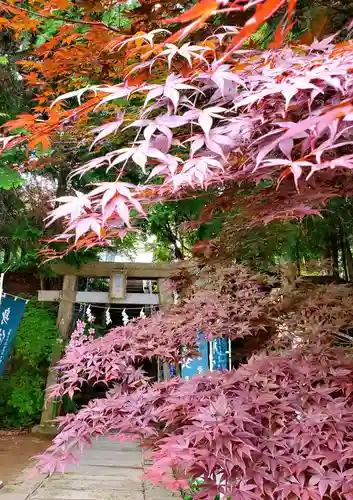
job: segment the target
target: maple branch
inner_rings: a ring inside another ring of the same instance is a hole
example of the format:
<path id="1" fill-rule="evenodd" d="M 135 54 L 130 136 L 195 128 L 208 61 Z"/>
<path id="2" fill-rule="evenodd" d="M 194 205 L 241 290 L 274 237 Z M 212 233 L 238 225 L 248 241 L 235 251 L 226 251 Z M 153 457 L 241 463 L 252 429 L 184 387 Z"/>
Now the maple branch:
<path id="1" fill-rule="evenodd" d="M 105 27 L 107 29 L 115 32 L 120 34 L 120 29 L 112 27 L 102 22 L 89 21 L 79 20 L 75 20 L 60 16 L 49 14 L 48 15 L 32 11 L 26 8 L 17 6 L 15 8 L 7 3 L 0 0 L 0 5 L 4 6 L 6 9 L 10 9 L 12 11 L 18 10 L 27 14 L 30 14 L 34 16 L 46 19 L 51 19 L 55 20 L 62 21 L 69 24 L 75 24 Z"/>

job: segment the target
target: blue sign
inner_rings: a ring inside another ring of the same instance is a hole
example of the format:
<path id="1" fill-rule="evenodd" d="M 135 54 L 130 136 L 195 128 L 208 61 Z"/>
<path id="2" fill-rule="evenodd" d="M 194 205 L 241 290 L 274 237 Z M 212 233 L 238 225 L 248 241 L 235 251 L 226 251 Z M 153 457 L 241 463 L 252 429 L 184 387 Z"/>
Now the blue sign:
<path id="1" fill-rule="evenodd" d="M 181 368 L 181 374 L 182 378 L 188 379 L 194 375 L 199 374 L 206 373 L 209 369 L 209 341 L 205 340 L 203 334 L 199 332 L 198 336 L 197 345 L 200 355 L 198 358 L 192 358 L 184 359 Z"/>
<path id="2" fill-rule="evenodd" d="M 7 361 L 14 343 L 16 333 L 23 315 L 27 301 L 20 298 L 13 298 L 7 295 L 5 295 L 2 299 L 0 307 L 0 376 L 3 375 Z"/>
<path id="3" fill-rule="evenodd" d="M 222 371 L 229 370 L 229 342 L 227 338 L 219 338 L 212 340 L 210 348 L 211 348 L 211 371 Z"/>
<path id="4" fill-rule="evenodd" d="M 176 368 L 173 362 L 171 365 L 170 363 L 170 378 L 172 378 L 176 377 L 177 373 L 176 372 Z"/>

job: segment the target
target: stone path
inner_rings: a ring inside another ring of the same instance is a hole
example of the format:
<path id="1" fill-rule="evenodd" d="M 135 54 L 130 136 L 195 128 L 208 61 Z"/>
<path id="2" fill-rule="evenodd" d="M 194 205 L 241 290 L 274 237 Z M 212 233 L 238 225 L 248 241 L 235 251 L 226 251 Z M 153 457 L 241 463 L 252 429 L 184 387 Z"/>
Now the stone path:
<path id="1" fill-rule="evenodd" d="M 90 449 L 86 449 L 79 465 L 70 467 L 65 474 L 55 474 L 50 477 L 43 475 L 29 475 L 27 470 L 19 477 L 0 490 L 0 500 L 181 500 L 180 493 L 173 493 L 162 488 L 153 487 L 147 482 L 141 479 L 143 472 L 143 457 L 141 451 L 132 443 L 121 443 L 104 438 L 100 438 Z"/>

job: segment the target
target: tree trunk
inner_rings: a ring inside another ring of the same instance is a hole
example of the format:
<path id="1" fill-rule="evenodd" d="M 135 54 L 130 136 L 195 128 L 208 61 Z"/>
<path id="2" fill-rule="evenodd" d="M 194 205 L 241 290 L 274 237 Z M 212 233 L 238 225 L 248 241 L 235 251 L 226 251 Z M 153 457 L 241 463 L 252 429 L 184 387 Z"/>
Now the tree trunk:
<path id="1" fill-rule="evenodd" d="M 297 276 L 298 278 L 301 274 L 300 259 L 299 242 L 297 237 L 296 242 L 296 260 Z"/>
<path id="2" fill-rule="evenodd" d="M 68 194 L 67 185 L 67 179 L 70 172 L 70 168 L 60 167 L 58 172 L 59 172 L 57 179 L 57 187 L 55 197 L 58 198 Z M 46 230 L 46 235 L 54 235 L 59 234 L 63 232 L 63 221 L 60 219 L 55 220 Z M 56 206 L 60 205 L 57 202 Z"/>
<path id="3" fill-rule="evenodd" d="M 353 281 L 353 258 L 349 242 L 347 238 L 346 239 L 346 262 L 348 274 L 348 277 L 349 281 Z"/>
<path id="4" fill-rule="evenodd" d="M 332 274 L 333 276 L 338 278 L 339 276 L 339 256 L 337 240 L 337 232 L 333 229 L 330 233 L 331 252 L 332 270 Z"/>
<path id="5" fill-rule="evenodd" d="M 10 247 L 11 246 L 7 245 L 2 249 L 4 250 L 3 263 L 5 269 L 8 265 L 9 266 L 11 259 L 11 252 Z"/>
<path id="6" fill-rule="evenodd" d="M 174 250 L 175 258 L 179 260 L 184 260 L 184 256 L 181 250 L 177 245 L 178 244 L 174 243 Z"/>
<path id="7" fill-rule="evenodd" d="M 341 225 L 340 231 L 341 237 L 341 241 L 342 253 L 345 271 L 346 275 L 346 279 L 350 281 L 353 281 L 353 259 L 349 241 L 345 232 L 344 231 L 343 227 Z"/>
<path id="8" fill-rule="evenodd" d="M 59 172 L 59 174 L 57 179 L 58 185 L 57 183 L 56 197 L 58 198 L 67 194 L 67 179 L 70 172 L 69 168 L 60 167 Z"/>
<path id="9" fill-rule="evenodd" d="M 339 227 L 340 243 L 341 249 L 342 261 L 344 272 L 345 278 L 347 281 L 349 280 L 348 273 L 346 258 L 346 250 L 345 237 L 341 223 Z"/>

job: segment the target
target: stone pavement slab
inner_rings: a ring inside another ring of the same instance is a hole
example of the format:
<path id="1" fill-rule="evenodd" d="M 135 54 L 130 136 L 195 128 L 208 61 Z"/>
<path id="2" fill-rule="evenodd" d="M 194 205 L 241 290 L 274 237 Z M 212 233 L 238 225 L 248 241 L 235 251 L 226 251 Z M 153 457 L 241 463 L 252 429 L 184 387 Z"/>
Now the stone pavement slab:
<path id="1" fill-rule="evenodd" d="M 68 489 L 59 489 L 39 490 L 33 495 L 29 497 L 32 500 L 46 500 L 50 499 L 55 500 L 144 500 L 143 491 L 135 491 L 127 490 L 128 486 L 124 489 L 119 491 L 114 489 L 106 488 L 103 482 L 101 490 L 95 491 L 89 491 L 85 489 L 81 491 Z"/>
<path id="2" fill-rule="evenodd" d="M 171 492 L 162 488 L 154 487 L 142 479 L 144 462 L 141 451 L 136 444 L 130 442 L 124 443 L 106 438 L 99 438 L 92 447 L 85 450 L 79 465 L 70 466 L 64 474 L 57 473 L 49 477 L 45 475 L 28 476 L 27 471 L 0 490 L 0 500 L 181 500 L 180 494 Z"/>
<path id="3" fill-rule="evenodd" d="M 79 474 L 91 476 L 101 476 L 105 477 L 110 476 L 119 476 L 123 474 L 125 469 L 127 471 L 128 477 L 132 476 L 134 470 L 140 481 L 142 473 L 142 468 L 138 467 L 134 468 L 126 466 L 110 466 L 96 465 L 90 464 L 92 465 L 87 465 L 69 466 L 66 471 L 65 475 L 75 475 Z M 56 475 L 53 477 L 57 477 L 60 475 Z"/>
<path id="4" fill-rule="evenodd" d="M 93 490 L 101 489 L 103 483 L 116 488 L 125 487 L 128 480 L 130 489 L 135 490 L 141 490 L 141 471 L 136 471 L 136 476 L 134 475 L 134 471 L 126 471 L 132 473 L 122 474 L 116 468 L 116 473 L 114 476 L 98 475 L 93 476 L 84 474 L 66 474 L 60 477 L 54 476 L 45 482 L 45 486 L 55 487 L 59 482 L 61 487 L 67 489 L 68 485 L 72 489 L 77 490 L 75 489 L 81 490 L 85 488 Z"/>
<path id="5" fill-rule="evenodd" d="M 179 492 L 174 492 L 158 487 L 159 488 L 154 488 L 144 492 L 144 500 L 180 500 L 181 496 Z"/>

